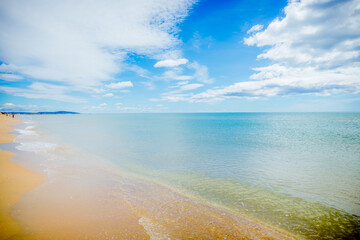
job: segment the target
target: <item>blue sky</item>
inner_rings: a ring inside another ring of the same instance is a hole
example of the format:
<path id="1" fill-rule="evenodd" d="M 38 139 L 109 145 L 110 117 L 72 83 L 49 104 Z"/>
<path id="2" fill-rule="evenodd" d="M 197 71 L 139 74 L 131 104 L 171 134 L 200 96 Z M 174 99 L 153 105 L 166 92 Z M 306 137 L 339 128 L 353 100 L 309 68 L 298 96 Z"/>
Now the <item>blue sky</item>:
<path id="1" fill-rule="evenodd" d="M 47 111 L 64 110 L 84 112 L 189 112 L 330 111 L 360 111 L 360 2 L 356 0 L 306 0 L 302 1 L 244 0 L 228 1 L 204 0 L 199 1 L 187 0 L 140 0 L 72 1 L 18 0 L 8 1 L 0 0 L 0 108 L 5 111 Z"/>

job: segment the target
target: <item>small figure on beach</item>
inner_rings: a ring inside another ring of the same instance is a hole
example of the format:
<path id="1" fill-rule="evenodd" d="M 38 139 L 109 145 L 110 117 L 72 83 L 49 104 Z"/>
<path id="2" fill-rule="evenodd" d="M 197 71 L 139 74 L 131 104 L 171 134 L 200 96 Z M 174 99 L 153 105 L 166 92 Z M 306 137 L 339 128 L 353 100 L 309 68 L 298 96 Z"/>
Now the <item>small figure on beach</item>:
<path id="1" fill-rule="evenodd" d="M 14 114 L 12 114 L 12 118 L 14 118 Z"/>

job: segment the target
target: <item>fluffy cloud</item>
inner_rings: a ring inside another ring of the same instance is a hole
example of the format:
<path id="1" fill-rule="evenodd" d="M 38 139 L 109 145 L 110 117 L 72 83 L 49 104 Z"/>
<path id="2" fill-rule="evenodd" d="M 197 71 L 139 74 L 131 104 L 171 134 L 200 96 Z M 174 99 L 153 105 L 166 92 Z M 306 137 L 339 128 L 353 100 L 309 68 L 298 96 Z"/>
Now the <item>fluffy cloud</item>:
<path id="1" fill-rule="evenodd" d="M 283 19 L 274 19 L 265 30 L 245 39 L 245 43 L 249 45 L 264 46 L 270 46 L 272 47 L 257 57 L 261 58 L 267 58 L 278 62 L 284 64 L 307 66 L 311 65 L 320 68 L 332 68 L 358 61 L 360 54 L 359 48 L 360 42 L 360 2 L 356 0 L 339 1 L 335 0 L 304 0 L 300 2 L 296 1 L 291 1 L 284 11 L 286 15 Z"/>
<path id="2" fill-rule="evenodd" d="M 188 63 L 188 60 L 184 58 L 179 58 L 181 59 L 168 59 L 160 61 L 159 61 L 153 66 L 157 68 L 162 67 L 174 67 Z"/>
<path id="3" fill-rule="evenodd" d="M 256 25 L 255 25 L 250 29 L 247 31 L 247 34 L 254 33 L 252 32 L 257 32 L 263 29 L 263 25 L 258 24 Z"/>
<path id="4" fill-rule="evenodd" d="M 10 1 L 0 1 L 0 61 L 6 63 L 0 66 L 0 72 L 14 74 L 39 81 L 44 80 L 70 86 L 79 90 L 87 90 L 99 86 L 103 81 L 114 80 L 114 75 L 123 70 L 121 64 L 125 59 L 128 53 L 140 54 L 155 58 L 165 55 L 166 51 L 174 51 L 179 41 L 175 36 L 177 29 L 177 25 L 185 16 L 195 0 L 122 0 L 88 1 L 82 0 L 76 1 L 36 0 L 32 1 L 22 0 L 14 0 Z M 11 80 L 7 75 L 7 80 Z"/>
<path id="5" fill-rule="evenodd" d="M 207 102 L 219 100 L 223 100 L 227 98 L 245 98 L 250 99 L 262 97 L 270 97 L 280 95 L 309 94 L 324 95 L 328 95 L 341 92 L 352 93 L 360 93 L 360 83 L 359 79 L 353 76 L 360 76 L 360 66 L 354 67 L 342 68 L 339 72 L 339 69 L 322 72 L 317 71 L 315 68 L 285 68 L 279 65 L 270 65 L 272 66 L 254 69 L 260 72 L 251 76 L 255 80 L 261 80 L 259 81 L 255 81 L 239 82 L 223 88 L 207 90 L 208 91 L 198 94 L 193 94 L 186 96 L 178 96 L 177 101 L 202 102 Z"/>
<path id="6" fill-rule="evenodd" d="M 335 0 L 304 0 L 302 1 L 290 1 L 288 5 L 284 10 L 285 16 L 272 21 L 265 30 L 261 31 L 259 25 L 255 25 L 249 32 L 254 34 L 243 40 L 248 45 L 254 45 L 260 47 L 269 47 L 257 58 L 271 60 L 275 63 L 268 66 L 255 68 L 256 73 L 250 77 L 251 81 L 239 82 L 229 86 L 211 89 L 199 94 L 177 94 L 170 96 L 162 96 L 163 100 L 173 101 L 206 102 L 221 100 L 228 98 L 256 98 L 300 94 L 328 95 L 339 93 L 360 93 L 360 64 L 359 60 L 360 54 L 360 1 L 356 0 L 339 1 Z"/>
<path id="7" fill-rule="evenodd" d="M 5 108 L 8 107 L 13 107 L 16 105 L 12 103 L 5 103 L 5 105 L 4 103 L 2 107 L 4 108 L 5 106 Z"/>
<path id="8" fill-rule="evenodd" d="M 124 82 L 111 83 L 105 86 L 108 88 L 113 89 L 120 89 L 129 87 L 133 87 L 133 85 L 131 81 L 122 81 Z"/>

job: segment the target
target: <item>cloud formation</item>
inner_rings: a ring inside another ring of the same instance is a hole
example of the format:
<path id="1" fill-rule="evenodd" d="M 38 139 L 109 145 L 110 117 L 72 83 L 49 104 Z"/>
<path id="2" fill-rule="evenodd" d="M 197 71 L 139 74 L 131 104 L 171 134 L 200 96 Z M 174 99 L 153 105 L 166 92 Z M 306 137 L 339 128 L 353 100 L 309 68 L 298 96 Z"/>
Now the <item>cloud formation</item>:
<path id="1" fill-rule="evenodd" d="M 274 62 L 270 65 L 253 69 L 258 72 L 250 76 L 250 80 L 239 82 L 228 86 L 211 89 L 199 94 L 180 94 L 162 97 L 163 100 L 173 101 L 208 102 L 233 98 L 249 98 L 253 99 L 266 97 L 301 94 L 327 95 L 339 93 L 360 93 L 360 1 L 356 0 L 341 1 L 337 0 L 305 0 L 301 1 L 290 1 L 284 11 L 285 17 L 273 20 L 262 32 L 259 24 L 248 30 L 252 35 L 244 39 L 245 44 L 268 48 L 257 57 L 261 59 L 268 59 Z"/>
<path id="2" fill-rule="evenodd" d="M 195 72 L 193 76 L 196 79 L 200 82 L 209 84 L 214 82 L 215 81 L 214 78 L 210 78 L 209 75 L 208 69 L 205 65 L 201 65 L 197 62 L 192 62 L 194 63 L 189 64 L 188 68 L 195 70 Z"/>
<path id="3" fill-rule="evenodd" d="M 57 100 L 67 102 L 84 102 L 84 99 L 78 97 L 74 97 L 67 94 L 69 91 L 68 87 L 38 82 L 33 82 L 29 87 L 25 89 L 21 88 L 5 86 L 0 86 L 0 91 L 5 92 L 11 95 L 37 99 L 44 99 Z"/>
<path id="4" fill-rule="evenodd" d="M 250 29 L 247 31 L 247 34 L 254 33 L 252 32 L 257 32 L 263 29 L 263 25 L 258 24 L 256 25 L 255 25 Z"/>
<path id="5" fill-rule="evenodd" d="M 195 0 L 124 0 L 120 1 L 114 0 L 75 1 L 67 0 L 60 1 L 52 0 L 13 0 L 11 1 L 0 1 L 0 61 L 4 63 L 0 67 L 2 79 L 7 81 L 19 80 L 23 77 L 31 80 L 52 82 L 70 86 L 74 89 L 85 91 L 98 86 L 105 81 L 114 80 L 115 75 L 123 70 L 121 63 L 126 60 L 127 53 L 134 53 L 158 59 L 165 55 L 166 51 L 173 51 L 179 42 L 175 35 L 177 31 L 177 24 L 187 16 L 187 12 Z M 12 78 L 5 74 L 13 74 Z"/>
<path id="6" fill-rule="evenodd" d="M 344 1 L 332 0 L 305 0 L 301 1 L 291 1 L 284 11 L 286 16 L 282 19 L 276 19 L 263 31 L 244 39 L 246 45 L 255 45 L 259 47 L 266 46 L 271 47 L 257 57 L 274 60 L 280 63 L 285 64 L 308 66 L 312 65 L 321 68 L 332 68 L 341 66 L 345 64 L 350 64 L 354 61 L 359 61 L 360 51 L 359 52 L 360 38 L 360 2 L 356 0 L 348 0 Z"/>
<path id="7" fill-rule="evenodd" d="M 178 59 L 168 59 L 160 61 L 157 62 L 154 66 L 155 68 L 164 67 L 176 67 L 180 65 L 184 65 L 184 64 L 188 63 L 188 59 L 182 58 Z"/>
<path id="8" fill-rule="evenodd" d="M 133 85 L 131 81 L 122 81 L 124 82 L 111 83 L 105 86 L 108 88 L 111 89 L 121 89 L 129 87 L 133 87 Z"/>

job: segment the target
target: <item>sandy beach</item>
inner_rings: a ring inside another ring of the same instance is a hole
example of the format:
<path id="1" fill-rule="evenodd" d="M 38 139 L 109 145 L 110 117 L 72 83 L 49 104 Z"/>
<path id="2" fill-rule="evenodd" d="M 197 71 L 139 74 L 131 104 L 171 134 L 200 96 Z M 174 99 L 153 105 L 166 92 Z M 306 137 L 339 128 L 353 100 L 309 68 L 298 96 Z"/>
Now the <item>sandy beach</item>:
<path id="1" fill-rule="evenodd" d="M 294 239 L 291 235 L 255 220 L 224 210 L 209 205 L 204 202 L 190 198 L 159 184 L 129 176 L 124 176 L 120 173 L 109 170 L 66 165 L 52 169 L 55 174 L 48 181 L 44 182 L 44 176 L 38 174 L 11 162 L 11 157 L 15 154 L 1 150 L 0 187 L 1 195 L 0 229 L 0 239 L 226 239 Z M 1 142 L 11 142 L 16 136 L 10 133 L 13 125 L 20 123 L 18 119 L 12 119 L 1 116 Z"/>
<path id="2" fill-rule="evenodd" d="M 13 220 L 10 214 L 13 206 L 23 195 L 31 190 L 41 183 L 44 179 L 44 176 L 37 174 L 11 162 L 10 159 L 14 154 L 10 152 L 0 149 L 0 239 L 26 239 L 21 227 L 20 224 Z M 3 116 L 0 116 L 0 143 L 12 142 L 16 136 L 16 135 L 10 133 L 13 129 L 14 125 L 21 123 L 19 119 L 14 119 Z"/>

